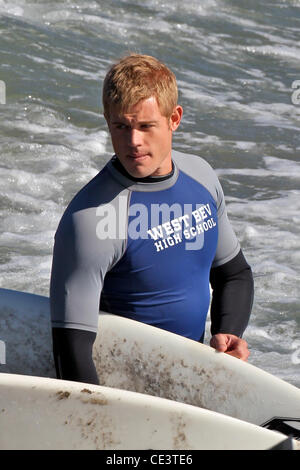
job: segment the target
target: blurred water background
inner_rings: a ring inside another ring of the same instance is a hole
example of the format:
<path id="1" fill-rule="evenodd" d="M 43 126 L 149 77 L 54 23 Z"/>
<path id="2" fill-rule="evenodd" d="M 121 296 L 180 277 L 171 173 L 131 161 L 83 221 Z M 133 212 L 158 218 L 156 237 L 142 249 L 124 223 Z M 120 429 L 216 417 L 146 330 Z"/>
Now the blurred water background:
<path id="1" fill-rule="evenodd" d="M 216 169 L 224 189 L 230 218 L 255 277 L 255 300 L 252 317 L 245 335 L 251 349 L 250 362 L 300 387 L 300 229 L 300 101 L 292 85 L 300 76 L 300 2 L 295 0 L 270 1 L 264 0 L 191 0 L 187 2 L 176 0 L 112 1 L 0 0 L 0 80 L 6 84 L 6 104 L 0 104 L 0 287 L 48 295 L 54 233 L 65 207 L 76 192 L 99 171 L 113 153 L 102 112 L 101 95 L 102 81 L 110 64 L 129 51 L 154 55 L 166 63 L 177 76 L 184 116 L 181 126 L 174 136 L 174 147 L 182 151 L 201 155 Z"/>

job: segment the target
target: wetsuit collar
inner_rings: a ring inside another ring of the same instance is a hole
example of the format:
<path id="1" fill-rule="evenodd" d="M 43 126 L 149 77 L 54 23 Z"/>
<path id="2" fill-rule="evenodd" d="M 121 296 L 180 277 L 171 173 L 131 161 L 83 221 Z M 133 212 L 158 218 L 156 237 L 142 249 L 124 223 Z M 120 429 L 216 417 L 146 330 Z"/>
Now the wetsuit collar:
<path id="1" fill-rule="evenodd" d="M 178 177 L 178 168 L 175 162 L 172 159 L 172 170 L 169 174 L 162 176 L 155 177 L 137 178 L 132 177 L 125 169 L 115 155 L 114 155 L 107 165 L 109 171 L 123 186 L 128 187 L 132 190 L 139 191 L 159 191 L 170 188 L 176 181 Z"/>

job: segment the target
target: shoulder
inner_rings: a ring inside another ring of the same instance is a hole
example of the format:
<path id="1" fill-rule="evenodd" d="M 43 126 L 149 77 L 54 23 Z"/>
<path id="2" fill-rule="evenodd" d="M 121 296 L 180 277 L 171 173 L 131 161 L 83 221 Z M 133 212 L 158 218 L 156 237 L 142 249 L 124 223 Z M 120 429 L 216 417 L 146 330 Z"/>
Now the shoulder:
<path id="1" fill-rule="evenodd" d="M 215 171 L 209 163 L 201 157 L 197 155 L 184 153 L 172 150 L 172 158 L 177 165 L 178 169 L 203 186 L 210 192 L 216 201 L 216 202 L 220 203 L 220 201 L 223 197 L 223 192 L 217 175 Z"/>
<path id="2" fill-rule="evenodd" d="M 103 169 L 100 171 L 87 183 L 76 193 L 68 205 L 66 211 L 70 212 L 78 211 L 94 206 L 98 205 L 107 198 L 107 191 L 110 186 L 111 188 L 111 177 L 106 164 Z"/>
<path id="3" fill-rule="evenodd" d="M 79 230 L 85 232 L 89 231 L 89 228 L 93 230 L 98 221 L 97 215 L 99 211 L 99 207 L 108 205 L 113 206 L 117 209 L 119 205 L 118 201 L 121 195 L 127 197 L 128 190 L 117 181 L 112 175 L 108 168 L 108 163 L 101 171 L 84 186 L 80 189 L 70 202 L 64 212 L 58 227 L 57 232 L 65 231 L 69 232 L 78 231 Z"/>

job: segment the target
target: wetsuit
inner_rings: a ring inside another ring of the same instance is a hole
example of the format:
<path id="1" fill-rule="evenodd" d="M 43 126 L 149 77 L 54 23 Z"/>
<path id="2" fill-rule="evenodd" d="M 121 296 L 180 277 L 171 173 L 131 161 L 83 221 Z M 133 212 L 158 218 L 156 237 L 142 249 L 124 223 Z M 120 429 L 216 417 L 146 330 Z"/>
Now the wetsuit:
<path id="1" fill-rule="evenodd" d="M 92 347 L 98 327 L 99 304 L 101 310 L 143 322 L 184 336 L 199 341 L 203 336 L 210 299 L 209 282 L 213 290 L 211 314 L 213 334 L 220 332 L 241 336 L 248 322 L 253 299 L 253 282 L 251 270 L 246 262 L 237 239 L 227 218 L 223 192 L 215 172 L 201 157 L 172 151 L 173 173 L 162 178 L 146 178 L 140 181 L 130 177 L 115 157 L 74 197 L 62 218 L 56 232 L 50 290 L 54 351 L 58 377 L 97 383 L 97 377 L 91 356 Z"/>

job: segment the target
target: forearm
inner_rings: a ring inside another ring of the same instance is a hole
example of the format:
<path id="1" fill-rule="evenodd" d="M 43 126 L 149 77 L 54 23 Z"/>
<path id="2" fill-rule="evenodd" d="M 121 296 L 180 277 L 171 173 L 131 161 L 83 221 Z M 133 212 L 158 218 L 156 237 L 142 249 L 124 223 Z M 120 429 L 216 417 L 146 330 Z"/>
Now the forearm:
<path id="1" fill-rule="evenodd" d="M 92 348 L 96 337 L 96 333 L 82 330 L 65 328 L 52 328 L 53 347 L 53 351 L 57 377 L 61 379 L 87 383 L 99 385 L 99 381 L 92 356 Z"/>
<path id="2" fill-rule="evenodd" d="M 223 265 L 211 270 L 210 282 L 213 290 L 213 294 L 211 308 L 211 334 L 224 333 L 235 335 L 241 337 L 247 326 L 251 312 L 253 301 L 254 291 L 254 287 L 252 271 L 244 257 L 241 250 L 234 259 Z"/>

